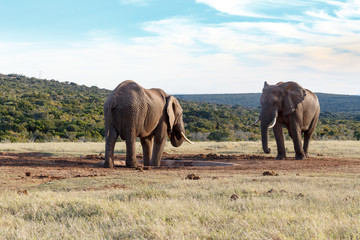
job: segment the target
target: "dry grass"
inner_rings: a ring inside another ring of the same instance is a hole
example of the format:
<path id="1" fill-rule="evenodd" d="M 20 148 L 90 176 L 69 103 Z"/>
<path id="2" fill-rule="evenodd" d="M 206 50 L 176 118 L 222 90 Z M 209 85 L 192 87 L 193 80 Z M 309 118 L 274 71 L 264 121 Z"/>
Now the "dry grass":
<path id="1" fill-rule="evenodd" d="M 306 175 L 298 176 L 291 174 L 274 177 L 268 177 L 253 175 L 243 175 L 223 173 L 219 175 L 212 172 L 200 172 L 201 180 L 184 180 L 185 172 L 168 172 L 164 173 L 153 171 L 142 173 L 125 171 L 112 178 L 100 177 L 89 180 L 81 178 L 61 180 L 45 184 L 28 189 L 28 195 L 20 195 L 14 192 L 4 192 L 0 194 L 0 239 L 7 239 L 360 239 L 360 233 L 360 184 L 358 176 L 335 175 L 323 176 Z M 98 190 L 111 183 L 125 185 L 127 188 Z M 239 197 L 236 201 L 230 199 L 231 194 L 235 194 Z M 91 187 L 97 190 L 87 191 Z"/>
<path id="2" fill-rule="evenodd" d="M 73 155 L 77 156 L 91 154 L 98 154 L 104 151 L 105 144 L 102 142 L 75 142 L 50 142 L 46 143 L 0 143 L 0 152 L 35 152 L 50 153 L 56 155 Z M 168 142 L 165 148 L 165 152 L 170 153 L 197 153 L 238 154 L 264 154 L 261 146 L 261 142 L 257 141 L 248 141 L 246 142 L 197 142 L 193 145 L 185 143 L 181 146 L 177 148 L 172 147 L 170 143 Z M 360 141 L 312 141 L 310 144 L 310 155 L 315 157 L 318 156 L 340 157 L 355 158 L 359 158 L 360 154 Z M 124 142 L 117 142 L 115 149 L 116 154 L 125 153 L 125 146 Z M 294 156 L 293 144 L 291 141 L 287 141 L 285 145 L 289 156 Z M 271 156 L 276 156 L 276 145 L 274 141 L 270 141 L 269 145 L 272 150 Z M 142 153 L 140 143 L 137 143 L 137 152 Z"/>

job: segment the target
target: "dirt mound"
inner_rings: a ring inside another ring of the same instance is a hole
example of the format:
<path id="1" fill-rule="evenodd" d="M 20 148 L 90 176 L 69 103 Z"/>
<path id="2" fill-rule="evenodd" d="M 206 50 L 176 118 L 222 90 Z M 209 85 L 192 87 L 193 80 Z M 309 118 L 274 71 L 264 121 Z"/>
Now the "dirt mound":
<path id="1" fill-rule="evenodd" d="M 230 197 L 230 199 L 233 201 L 237 201 L 235 200 L 239 199 L 239 196 L 236 194 L 232 194 Z"/>
<path id="2" fill-rule="evenodd" d="M 195 180 L 200 180 L 200 176 L 196 175 L 192 173 L 193 174 L 188 174 L 186 178 L 184 179 Z"/>
<path id="3" fill-rule="evenodd" d="M 263 176 L 279 176 L 279 174 L 278 174 L 273 171 L 264 171 L 263 174 Z"/>

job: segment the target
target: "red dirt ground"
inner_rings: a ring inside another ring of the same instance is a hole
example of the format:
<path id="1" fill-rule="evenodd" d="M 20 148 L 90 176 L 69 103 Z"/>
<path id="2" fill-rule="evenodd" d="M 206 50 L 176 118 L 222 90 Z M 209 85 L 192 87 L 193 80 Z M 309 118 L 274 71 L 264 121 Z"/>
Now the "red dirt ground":
<path id="1" fill-rule="evenodd" d="M 102 167 L 103 155 L 90 155 L 83 157 L 52 157 L 45 154 L 37 153 L 0 153 L 0 189 L 17 189 L 22 186 L 26 186 L 40 184 L 46 182 L 69 178 L 84 177 L 110 176 L 115 174 L 119 174 L 120 171 L 143 171 L 142 169 L 128 168 L 121 166 L 116 167 L 113 169 L 107 169 Z M 163 159 L 196 160 L 234 163 L 234 166 L 202 167 L 185 167 L 175 168 L 169 167 L 151 168 L 150 171 L 191 171 L 196 170 L 198 173 L 203 171 L 226 172 L 237 174 L 261 174 L 265 171 L 269 171 L 279 173 L 286 173 L 290 172 L 296 174 L 305 173 L 347 173 L 356 174 L 360 172 L 360 159 L 331 158 L 321 157 L 311 158 L 304 160 L 295 160 L 293 157 L 286 160 L 276 160 L 272 157 L 268 157 L 259 155 L 235 155 L 199 154 L 195 155 L 185 154 L 168 154 L 164 153 Z M 116 156 L 116 160 L 124 161 L 124 155 Z M 141 155 L 137 157 L 141 160 Z"/>

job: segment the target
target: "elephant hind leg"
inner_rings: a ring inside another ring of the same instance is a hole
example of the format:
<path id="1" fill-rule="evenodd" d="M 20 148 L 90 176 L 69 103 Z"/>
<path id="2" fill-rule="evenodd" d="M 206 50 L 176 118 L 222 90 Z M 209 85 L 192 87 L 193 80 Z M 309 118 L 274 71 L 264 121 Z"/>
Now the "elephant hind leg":
<path id="1" fill-rule="evenodd" d="M 306 157 L 308 157 L 308 150 L 310 141 L 313 134 L 315 130 L 316 125 L 316 123 L 314 128 L 304 132 L 304 143 L 303 147 Z"/>
<path id="2" fill-rule="evenodd" d="M 304 143 L 303 147 L 306 157 L 308 157 L 308 150 L 310 141 L 312 136 L 316 129 L 317 124 L 319 116 L 318 112 L 317 115 L 313 120 L 310 126 L 309 130 L 304 132 Z"/>
<path id="3" fill-rule="evenodd" d="M 304 152 L 306 157 L 310 157 L 308 155 L 308 150 L 309 144 L 311 137 L 312 133 L 309 133 L 309 131 L 305 131 L 307 132 L 304 132 L 304 142 L 303 146 Z"/>
<path id="4" fill-rule="evenodd" d="M 106 137 L 105 152 L 105 158 L 104 167 L 109 168 L 113 168 L 114 166 L 114 149 L 116 141 L 118 137 L 118 135 L 115 129 L 113 129 L 113 128 L 109 130 Z"/>
<path id="5" fill-rule="evenodd" d="M 135 137 L 130 137 L 125 140 L 126 142 L 126 166 L 129 167 L 136 167 L 138 164 L 136 157 L 136 150 Z"/>
<path id="6" fill-rule="evenodd" d="M 305 158 L 306 158 L 306 156 L 302 145 L 301 136 L 301 131 L 299 127 L 298 127 L 292 132 L 294 148 L 296 154 L 295 155 L 295 159 L 297 160 L 301 160 Z"/>

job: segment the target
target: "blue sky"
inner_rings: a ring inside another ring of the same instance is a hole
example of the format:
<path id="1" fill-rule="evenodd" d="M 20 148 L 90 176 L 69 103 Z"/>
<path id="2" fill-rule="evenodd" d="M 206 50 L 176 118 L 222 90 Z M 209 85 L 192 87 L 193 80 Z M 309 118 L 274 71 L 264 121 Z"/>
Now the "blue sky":
<path id="1" fill-rule="evenodd" d="M 273 84 L 281 81 L 296 81 L 304 87 L 317 92 L 348 94 L 360 94 L 360 0 L 241 0 L 96 0 L 87 1 L 83 0 L 18 0 L 10 1 L 0 0 L 0 74 L 16 73 L 31 76 L 70 82 L 109 89 L 113 89 L 123 80 L 132 79 L 147 88 L 158 87 L 172 94 L 189 93 L 234 93 L 261 92 L 265 80 Z"/>

